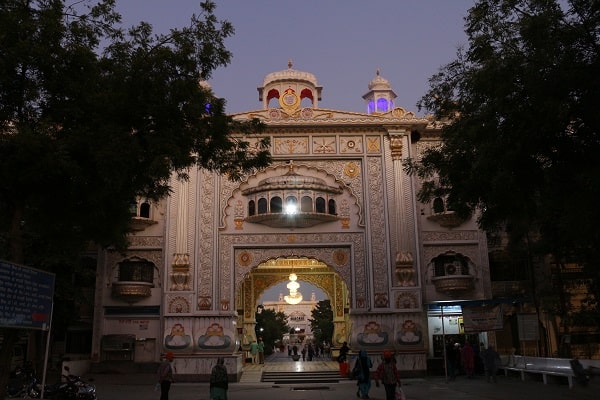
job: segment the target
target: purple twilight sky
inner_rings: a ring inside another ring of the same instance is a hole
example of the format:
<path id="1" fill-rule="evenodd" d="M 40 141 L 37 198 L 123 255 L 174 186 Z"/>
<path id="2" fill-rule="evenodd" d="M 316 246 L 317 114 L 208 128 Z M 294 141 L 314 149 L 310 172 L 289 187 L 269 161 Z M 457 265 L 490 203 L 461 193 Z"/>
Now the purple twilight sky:
<path id="1" fill-rule="evenodd" d="M 367 109 L 362 97 L 368 90 L 367 86 L 379 68 L 382 76 L 389 81 L 397 95 L 396 105 L 423 116 L 425 111 L 417 112 L 416 103 L 426 92 L 429 78 L 442 66 L 454 59 L 458 47 L 467 43 L 464 28 L 464 17 L 474 0 L 262 0 L 216 0 L 216 16 L 231 21 L 236 31 L 226 42 L 226 46 L 233 54 L 231 65 L 217 70 L 209 81 L 216 95 L 227 99 L 227 113 L 235 113 L 260 109 L 257 88 L 268 73 L 287 69 L 288 59 L 292 60 L 294 69 L 313 73 L 323 89 L 320 107 L 348 111 L 363 112 Z M 117 9 L 123 16 L 124 27 L 128 27 L 142 20 L 149 22 L 156 32 L 167 33 L 170 28 L 188 26 L 190 15 L 199 13 L 199 0 L 117 0 Z"/>

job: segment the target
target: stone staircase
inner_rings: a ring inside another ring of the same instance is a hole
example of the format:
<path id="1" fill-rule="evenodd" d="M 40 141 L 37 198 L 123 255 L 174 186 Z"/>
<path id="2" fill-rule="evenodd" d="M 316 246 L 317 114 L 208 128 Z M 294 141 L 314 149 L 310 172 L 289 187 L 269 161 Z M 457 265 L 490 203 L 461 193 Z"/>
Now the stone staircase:
<path id="1" fill-rule="evenodd" d="M 341 379 L 347 380 L 347 378 L 340 376 L 339 371 L 328 371 L 325 370 L 321 371 L 262 371 L 261 382 L 266 382 L 276 384 L 295 384 L 308 383 L 313 384 L 334 383 L 338 383 Z"/>

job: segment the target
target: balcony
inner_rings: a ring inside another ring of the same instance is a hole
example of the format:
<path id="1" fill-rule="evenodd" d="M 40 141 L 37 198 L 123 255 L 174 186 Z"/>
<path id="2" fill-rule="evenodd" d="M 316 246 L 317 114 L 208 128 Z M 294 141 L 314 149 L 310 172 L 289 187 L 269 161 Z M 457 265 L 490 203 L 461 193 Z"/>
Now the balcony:
<path id="1" fill-rule="evenodd" d="M 461 225 L 466 220 L 460 217 L 453 211 L 442 211 L 444 212 L 435 213 L 431 215 L 427 216 L 427 219 L 436 223 L 443 227 L 448 228 L 455 228 Z"/>
<path id="2" fill-rule="evenodd" d="M 140 301 L 151 296 L 152 283 L 145 282 L 131 281 L 118 281 L 112 283 L 112 297 L 120 299 L 130 304 Z"/>
<path id="3" fill-rule="evenodd" d="M 257 223 L 276 228 L 304 228 L 327 222 L 338 221 L 338 216 L 329 214 L 312 212 L 297 212 L 292 214 L 284 213 L 280 213 L 260 214 L 247 217 L 246 220 L 252 223 Z"/>
<path id="4" fill-rule="evenodd" d="M 435 287 L 437 291 L 445 294 L 451 296 L 457 296 L 470 291 L 474 288 L 474 277 L 470 275 L 449 275 L 445 276 L 441 276 L 430 278 Z"/>
<path id="5" fill-rule="evenodd" d="M 156 224 L 158 222 L 149 218 L 139 217 L 132 217 L 131 219 L 131 223 L 130 225 L 132 230 L 137 231 L 141 231 L 152 225 Z"/>

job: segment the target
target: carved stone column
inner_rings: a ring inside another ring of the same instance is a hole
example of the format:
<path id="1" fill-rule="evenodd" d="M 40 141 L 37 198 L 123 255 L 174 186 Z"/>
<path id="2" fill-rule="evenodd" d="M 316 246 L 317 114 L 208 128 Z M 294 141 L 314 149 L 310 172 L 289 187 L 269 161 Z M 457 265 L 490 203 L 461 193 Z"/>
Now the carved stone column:
<path id="1" fill-rule="evenodd" d="M 170 290 L 177 291 L 188 291 L 192 289 L 191 280 L 191 268 L 189 259 L 189 255 L 187 233 L 188 232 L 189 182 L 185 180 L 179 183 L 179 193 L 177 212 L 177 218 L 175 247 L 176 251 L 173 255 L 173 260 L 171 266 L 171 271 L 169 275 L 171 280 Z"/>
<path id="2" fill-rule="evenodd" d="M 407 158 L 409 149 L 409 133 L 406 129 L 389 130 L 390 146 L 393 163 L 393 171 L 395 187 L 394 193 L 395 203 L 396 203 L 394 208 L 397 233 L 398 240 L 396 244 L 398 250 L 397 254 L 395 272 L 396 280 L 396 285 L 404 287 L 416 286 L 418 280 L 413 258 L 414 253 L 416 249 L 413 237 L 415 224 L 412 197 L 412 187 L 409 183 L 403 169 L 402 162 L 403 158 Z"/>

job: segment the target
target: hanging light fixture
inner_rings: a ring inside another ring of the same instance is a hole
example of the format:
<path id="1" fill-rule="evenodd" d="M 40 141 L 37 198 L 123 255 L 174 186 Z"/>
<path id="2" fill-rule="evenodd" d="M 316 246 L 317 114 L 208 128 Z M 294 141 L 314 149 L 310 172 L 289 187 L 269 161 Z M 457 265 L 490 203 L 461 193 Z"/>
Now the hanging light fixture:
<path id="1" fill-rule="evenodd" d="M 295 305 L 301 302 L 303 298 L 302 299 L 302 294 L 298 290 L 300 285 L 297 282 L 297 275 L 292 272 L 289 276 L 290 281 L 286 286 L 289 290 L 291 294 L 284 296 L 284 300 L 289 304 Z"/>

